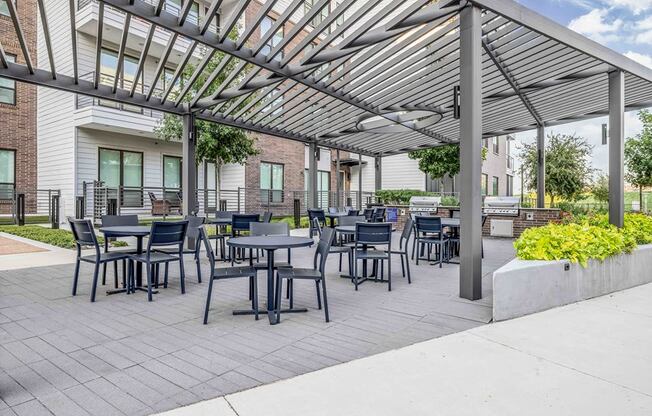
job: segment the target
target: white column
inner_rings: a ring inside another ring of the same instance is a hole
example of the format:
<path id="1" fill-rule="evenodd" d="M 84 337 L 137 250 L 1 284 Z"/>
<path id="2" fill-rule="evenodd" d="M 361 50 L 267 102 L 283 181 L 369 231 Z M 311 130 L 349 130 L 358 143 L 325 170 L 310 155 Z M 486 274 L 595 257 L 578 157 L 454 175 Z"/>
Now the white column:
<path id="1" fill-rule="evenodd" d="M 460 12 L 460 88 L 461 92 L 460 147 L 460 200 L 461 204 L 460 215 L 461 226 L 460 231 L 460 296 L 470 300 L 480 299 L 482 295 L 482 269 L 481 246 L 482 242 L 481 215 L 481 186 L 480 182 L 482 157 L 482 79 L 481 10 L 477 7 L 469 5 Z"/>

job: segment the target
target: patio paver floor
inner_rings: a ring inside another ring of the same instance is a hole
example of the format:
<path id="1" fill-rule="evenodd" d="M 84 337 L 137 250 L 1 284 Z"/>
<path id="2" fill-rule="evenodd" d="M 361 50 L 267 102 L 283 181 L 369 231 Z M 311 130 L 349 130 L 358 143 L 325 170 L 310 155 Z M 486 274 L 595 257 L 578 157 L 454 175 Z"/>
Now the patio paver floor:
<path id="1" fill-rule="evenodd" d="M 281 325 L 270 326 L 264 316 L 258 321 L 248 316 L 232 316 L 231 311 L 248 305 L 246 279 L 216 282 L 208 326 L 201 324 L 207 284 L 197 284 L 194 263 L 186 262 L 187 294 L 180 296 L 176 267 L 171 267 L 170 288 L 160 291 L 151 304 L 146 301 L 146 294 L 103 296 L 106 287 L 98 287 L 98 302 L 91 304 L 88 297 L 93 268 L 82 264 L 78 297 L 69 296 L 74 265 L 70 264 L 0 272 L 0 415 L 97 415 L 142 415 L 158 412 L 279 380 L 484 324 L 491 319 L 491 272 L 514 256 L 511 241 L 486 239 L 484 298 L 476 303 L 458 298 L 458 269 L 456 265 L 433 266 L 411 263 L 414 284 L 410 285 L 400 275 L 400 259 L 393 260 L 394 281 L 392 293 L 382 284 L 364 283 L 356 293 L 349 281 L 338 277 L 336 255 L 328 259 L 328 283 L 331 323 L 324 323 L 322 311 L 316 309 L 315 287 L 311 282 L 296 282 L 295 287 L 295 305 L 309 307 L 309 313 L 283 315 Z M 305 267 L 312 263 L 313 248 L 293 252 L 293 264 Z M 265 280 L 262 271 L 259 275 L 260 305 L 264 304 Z M 107 284 L 113 281 L 113 269 L 108 267 Z M 207 264 L 204 260 L 202 272 L 207 273 Z"/>

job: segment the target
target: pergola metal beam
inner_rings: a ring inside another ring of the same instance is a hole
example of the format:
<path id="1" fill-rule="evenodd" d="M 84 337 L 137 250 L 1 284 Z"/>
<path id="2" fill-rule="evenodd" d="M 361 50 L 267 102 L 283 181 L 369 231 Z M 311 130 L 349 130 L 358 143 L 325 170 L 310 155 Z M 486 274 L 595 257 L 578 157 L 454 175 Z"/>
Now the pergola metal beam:
<path id="1" fill-rule="evenodd" d="M 51 40 L 48 20 L 44 2 L 43 0 L 38 0 L 38 7 L 40 15 L 42 25 L 44 41 L 45 41 L 47 52 L 50 69 L 53 79 L 56 79 L 57 74 Z"/>
<path id="2" fill-rule="evenodd" d="M 18 17 L 15 3 L 12 1 L 6 1 L 4 2 L 8 9 L 21 50 L 27 67 L 29 72 L 33 74 L 35 69 L 28 49 L 23 30 Z"/>
<path id="3" fill-rule="evenodd" d="M 624 130 L 625 90 L 625 74 L 621 71 L 609 72 L 609 139 L 608 143 L 609 151 L 609 222 L 613 225 L 620 228 L 624 226 L 624 141 L 625 143 Z"/>

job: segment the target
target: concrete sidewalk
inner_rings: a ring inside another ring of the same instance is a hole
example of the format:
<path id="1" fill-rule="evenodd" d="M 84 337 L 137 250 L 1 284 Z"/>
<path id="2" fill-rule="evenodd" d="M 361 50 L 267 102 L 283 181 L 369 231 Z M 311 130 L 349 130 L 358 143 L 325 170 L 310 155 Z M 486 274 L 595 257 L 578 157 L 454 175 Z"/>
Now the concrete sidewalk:
<path id="1" fill-rule="evenodd" d="M 645 285 L 622 292 L 510 321 L 478 327 L 467 331 L 384 353 L 165 413 L 166 416 L 192 416 L 323 415 L 456 415 L 556 415 L 652 415 L 652 285 Z"/>

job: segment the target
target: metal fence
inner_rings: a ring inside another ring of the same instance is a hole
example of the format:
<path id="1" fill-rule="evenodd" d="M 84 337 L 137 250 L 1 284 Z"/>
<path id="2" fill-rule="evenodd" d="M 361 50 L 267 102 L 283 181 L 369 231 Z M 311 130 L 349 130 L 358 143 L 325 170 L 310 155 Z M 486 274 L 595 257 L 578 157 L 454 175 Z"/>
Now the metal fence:
<path id="1" fill-rule="evenodd" d="M 37 223 L 50 223 L 56 227 L 60 221 L 60 190 L 48 189 L 3 189 L 0 193 L 0 223 L 23 225 L 30 222 Z"/>

